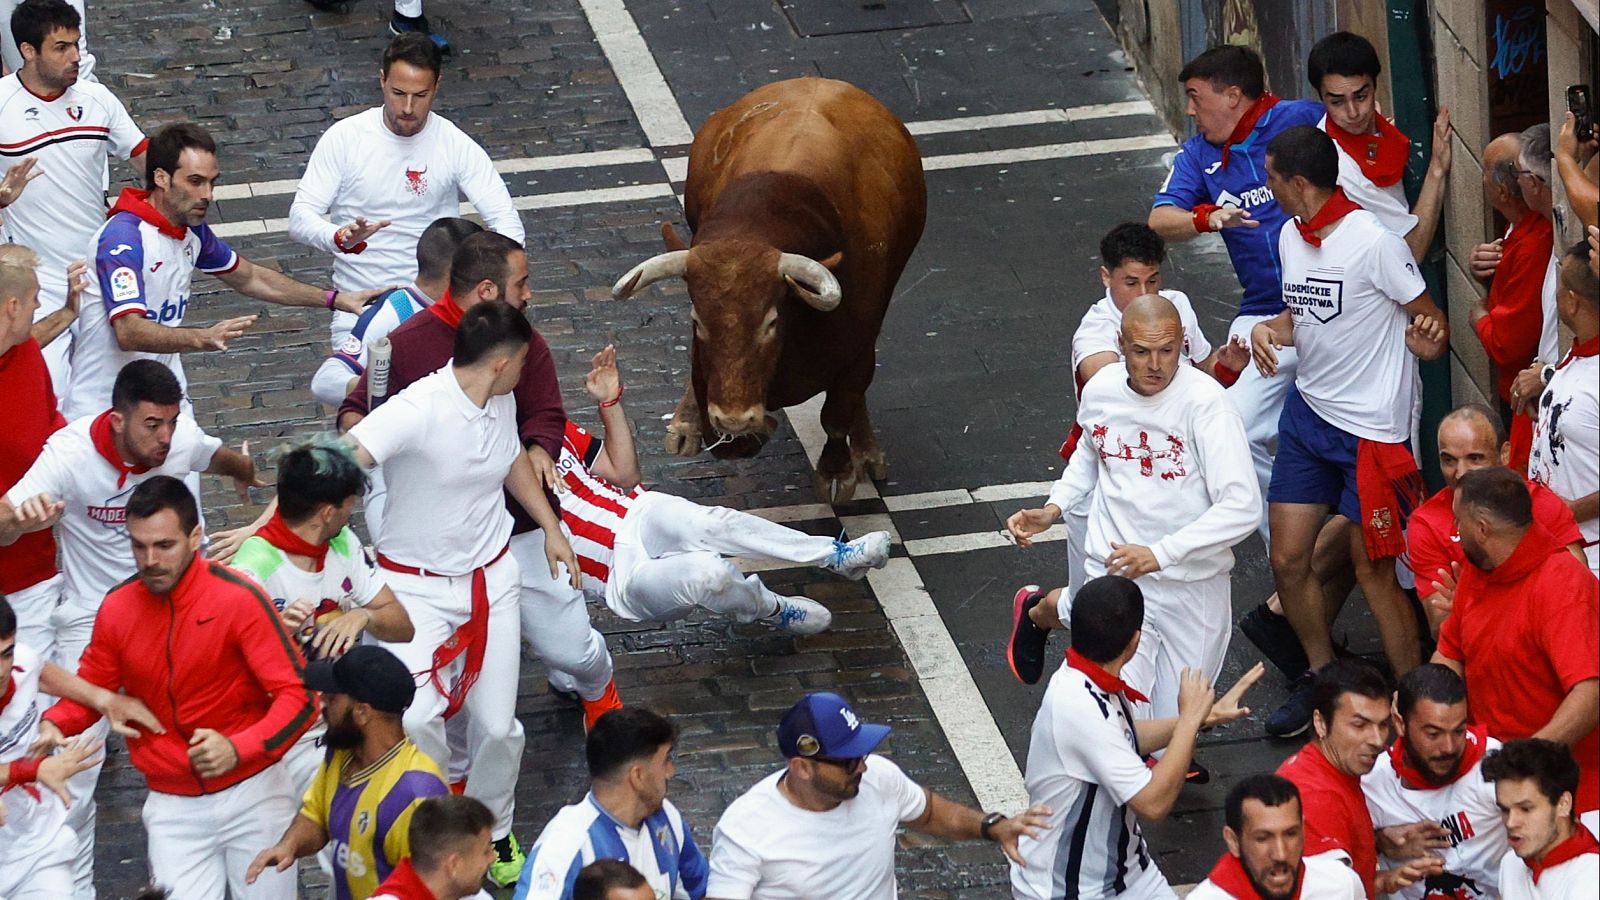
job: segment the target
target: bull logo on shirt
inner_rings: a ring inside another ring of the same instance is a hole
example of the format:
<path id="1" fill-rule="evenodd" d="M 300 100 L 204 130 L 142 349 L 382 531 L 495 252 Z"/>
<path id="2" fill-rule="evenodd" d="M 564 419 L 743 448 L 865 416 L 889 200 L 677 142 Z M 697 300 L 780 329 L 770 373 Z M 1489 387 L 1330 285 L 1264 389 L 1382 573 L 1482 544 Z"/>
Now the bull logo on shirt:
<path id="1" fill-rule="evenodd" d="M 1473 900 L 1485 896 L 1484 892 L 1473 879 L 1451 873 L 1442 873 L 1428 876 L 1423 883 L 1424 892 L 1422 900 Z"/>
<path id="2" fill-rule="evenodd" d="M 1112 442 L 1107 425 L 1100 424 L 1093 427 L 1091 436 L 1102 461 L 1119 460 L 1138 463 L 1140 475 L 1144 477 L 1159 477 L 1163 480 L 1172 481 L 1187 475 L 1184 459 L 1186 448 L 1185 439 L 1175 434 L 1167 434 L 1164 439 L 1166 449 L 1157 449 L 1151 446 L 1149 432 L 1140 431 L 1138 445 L 1130 445 L 1121 437 L 1115 438 L 1116 449 L 1107 449 Z"/>
<path id="3" fill-rule="evenodd" d="M 408 166 L 405 168 L 406 188 L 415 195 L 423 196 L 427 193 L 428 185 L 424 176 L 428 168 L 413 169 Z"/>

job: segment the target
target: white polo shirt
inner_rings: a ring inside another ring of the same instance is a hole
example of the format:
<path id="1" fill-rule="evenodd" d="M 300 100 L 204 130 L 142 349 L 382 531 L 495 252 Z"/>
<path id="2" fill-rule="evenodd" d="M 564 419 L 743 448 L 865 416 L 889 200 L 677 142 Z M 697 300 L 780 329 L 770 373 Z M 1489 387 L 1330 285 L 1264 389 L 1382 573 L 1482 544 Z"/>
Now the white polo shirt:
<path id="1" fill-rule="evenodd" d="M 139 193 L 130 189 L 124 191 L 111 215 L 92 239 L 90 281 L 83 295 L 72 357 L 72 378 L 62 409 L 68 419 L 96 414 L 109 406 L 115 378 L 126 363 L 143 358 L 156 359 L 171 369 L 185 388 L 187 384 L 180 353 L 159 354 L 122 350 L 111 322 L 124 315 L 138 315 L 163 326 L 180 327 L 185 320 L 194 269 L 218 275 L 233 271 L 239 264 L 239 256 L 204 223 L 192 228 L 174 228 Z"/>
<path id="2" fill-rule="evenodd" d="M 126 504 L 136 486 L 160 474 L 180 478 L 206 470 L 223 442 L 203 432 L 187 413 L 178 418 L 167 460 L 160 466 L 141 473 L 122 471 L 102 450 L 91 436 L 97 416 L 79 418 L 53 434 L 31 467 L 5 496 L 14 507 L 42 492 L 66 504 L 66 511 L 57 529 L 67 598 L 87 609 L 96 609 L 109 591 L 137 571 L 126 526 Z"/>
<path id="3" fill-rule="evenodd" d="M 445 575 L 464 575 L 491 562 L 506 548 L 513 524 L 502 493 L 505 479 L 522 448 L 517 431 L 515 398 L 510 394 L 492 397 L 480 408 L 463 392 L 450 364 L 408 386 L 369 414 L 348 432 L 382 467 L 388 489 L 382 528 L 374 538 L 380 553 L 398 563 Z"/>
<path id="4" fill-rule="evenodd" d="M 1086 358 L 1099 352 L 1114 352 L 1121 358 L 1120 335 L 1123 313 L 1115 304 L 1108 289 L 1104 296 L 1086 311 L 1072 338 L 1071 358 L 1075 379 L 1078 369 Z M 1199 325 L 1197 316 L 1187 295 L 1180 291 L 1164 289 L 1158 292 L 1178 309 L 1184 336 L 1183 357 L 1197 366 L 1211 354 L 1212 348 Z"/>
<path id="5" fill-rule="evenodd" d="M 1427 289 L 1407 245 L 1367 210 L 1348 213 L 1317 248 L 1309 245 L 1292 222 L 1286 223 L 1279 237 L 1283 298 L 1293 316 L 1293 342 L 1300 360 L 1295 385 L 1309 407 L 1328 423 L 1352 435 L 1383 443 L 1400 443 L 1410 438 L 1416 360 L 1404 343 L 1408 319 L 1404 307 Z"/>
<path id="6" fill-rule="evenodd" d="M 1528 469 L 1529 477 L 1568 501 L 1583 497 L 1600 489 L 1600 356 L 1577 356 L 1573 355 L 1559 366 L 1540 399 Z M 1578 523 L 1584 540 L 1584 549 L 1590 569 L 1600 575 L 1600 518 L 1591 518 Z"/>
<path id="7" fill-rule="evenodd" d="M 0 888 L 7 887 L 7 871 L 30 871 L 40 862 L 39 854 L 55 852 L 60 832 L 66 828 L 66 808 L 53 792 L 35 786 L 10 789 L 0 792 L 0 810 L 5 820 L 0 826 Z M 11 673 L 11 691 L 0 694 L 0 763 L 8 764 L 24 759 L 30 746 L 38 738 L 38 727 L 43 710 L 51 700 L 40 696 L 39 683 L 43 662 L 31 648 L 18 644 L 15 649 Z M 76 844 L 74 839 L 64 845 L 68 848 Z"/>
<path id="8" fill-rule="evenodd" d="M 1137 817 L 1127 804 L 1153 779 L 1138 747 L 1133 713 L 1125 696 L 1098 686 L 1088 673 L 1063 663 L 1052 676 L 1032 727 L 1025 777 L 1030 805 L 1047 804 L 1053 811 L 1039 837 L 1022 836 L 1017 849 L 1027 865 L 1011 865 L 1012 896 L 1021 900 L 1047 900 L 1071 895 L 1088 900 L 1107 897 L 1162 898 L 1173 896 L 1144 840 Z M 1112 887 L 1119 881 L 1126 886 L 1120 893 Z"/>
<path id="9" fill-rule="evenodd" d="M 1463 881 L 1475 886 L 1480 896 L 1494 896 L 1498 891 L 1500 860 L 1508 848 L 1505 829 L 1496 804 L 1494 784 L 1484 781 L 1479 763 L 1447 785 L 1419 789 L 1405 788 L 1395 767 L 1394 753 L 1395 749 L 1380 755 L 1372 771 L 1362 777 L 1362 789 L 1375 829 L 1427 820 L 1440 823 L 1449 834 L 1450 846 L 1437 851 L 1444 859 L 1445 876 L 1434 876 L 1390 895 L 1408 900 L 1440 896 L 1445 887 Z M 1500 741 L 1469 731 L 1468 740 L 1481 743 L 1474 756 L 1500 749 Z M 1394 868 L 1404 861 L 1389 860 L 1379 868 Z"/>
<path id="10" fill-rule="evenodd" d="M 53 98 L 42 98 L 25 88 L 16 72 L 0 79 L 0 167 L 8 167 L 31 157 L 37 161 L 29 187 L 0 213 L 5 241 L 29 246 L 39 254 L 40 305 L 36 320 L 64 306 L 67 266 L 76 259 L 89 259 L 89 240 L 106 221 L 105 187 L 109 154 L 124 160 L 143 151 L 147 140 L 116 96 L 102 84 L 80 80 Z"/>
<path id="11" fill-rule="evenodd" d="M 901 824 L 921 817 L 927 806 L 927 792 L 887 758 L 869 754 L 857 796 L 824 813 L 795 807 L 779 790 L 778 783 L 787 770 L 772 773 L 731 803 L 718 822 L 714 831 L 707 896 L 727 900 L 815 900 L 820 897 L 847 900 L 893 900 L 898 896 L 894 870 L 895 833 Z"/>

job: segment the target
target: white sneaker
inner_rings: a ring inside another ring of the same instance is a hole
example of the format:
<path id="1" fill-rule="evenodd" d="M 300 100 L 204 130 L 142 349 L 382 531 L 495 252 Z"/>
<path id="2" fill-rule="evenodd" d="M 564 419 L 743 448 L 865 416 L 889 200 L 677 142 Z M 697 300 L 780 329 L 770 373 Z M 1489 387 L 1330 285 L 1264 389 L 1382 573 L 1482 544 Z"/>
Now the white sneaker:
<path id="1" fill-rule="evenodd" d="M 773 613 L 760 621 L 778 630 L 801 635 L 816 634 L 825 630 L 831 625 L 831 612 L 819 603 L 803 597 L 784 597 L 780 596 L 778 600 L 778 609 Z"/>
<path id="2" fill-rule="evenodd" d="M 823 568 L 854 580 L 862 579 L 868 569 L 879 569 L 885 566 L 889 557 L 891 538 L 887 531 L 874 531 L 848 542 L 835 540 L 833 556 L 822 564 Z"/>

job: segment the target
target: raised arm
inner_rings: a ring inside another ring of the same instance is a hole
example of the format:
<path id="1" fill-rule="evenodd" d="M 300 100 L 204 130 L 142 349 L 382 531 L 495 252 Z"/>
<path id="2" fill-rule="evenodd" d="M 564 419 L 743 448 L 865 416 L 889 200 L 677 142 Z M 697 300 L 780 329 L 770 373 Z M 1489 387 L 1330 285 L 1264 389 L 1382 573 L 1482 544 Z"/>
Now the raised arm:
<path id="1" fill-rule="evenodd" d="M 589 394 L 597 403 L 603 429 L 602 438 L 602 454 L 592 468 L 595 473 L 613 484 L 626 490 L 640 484 L 642 477 L 633 436 L 626 414 L 621 403 L 624 389 L 616 363 L 616 354 L 613 345 L 608 345 L 593 357 L 591 370 L 586 377 L 585 385 Z"/>

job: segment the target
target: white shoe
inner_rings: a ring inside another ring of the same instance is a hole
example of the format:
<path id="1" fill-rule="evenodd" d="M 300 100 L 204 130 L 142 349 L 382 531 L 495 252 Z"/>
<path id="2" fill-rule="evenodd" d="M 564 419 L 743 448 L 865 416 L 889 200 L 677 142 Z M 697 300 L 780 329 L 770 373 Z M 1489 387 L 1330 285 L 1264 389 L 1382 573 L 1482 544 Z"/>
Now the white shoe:
<path id="1" fill-rule="evenodd" d="M 803 597 L 785 597 L 779 596 L 777 610 L 760 621 L 778 630 L 801 635 L 815 634 L 826 630 L 831 624 L 831 612 L 819 603 Z"/>
<path id="2" fill-rule="evenodd" d="M 848 542 L 836 540 L 833 555 L 822 564 L 823 568 L 854 580 L 862 579 L 868 569 L 879 569 L 885 566 L 889 557 L 891 538 L 887 531 L 874 531 Z"/>

